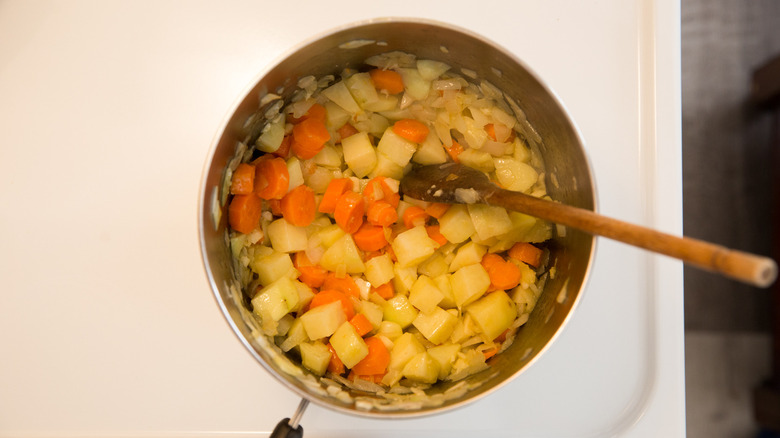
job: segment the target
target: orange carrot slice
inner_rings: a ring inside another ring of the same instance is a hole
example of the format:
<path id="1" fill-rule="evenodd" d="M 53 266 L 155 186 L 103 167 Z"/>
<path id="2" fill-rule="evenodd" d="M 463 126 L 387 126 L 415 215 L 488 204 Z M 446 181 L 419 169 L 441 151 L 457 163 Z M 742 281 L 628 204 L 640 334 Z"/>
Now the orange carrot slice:
<path id="1" fill-rule="evenodd" d="M 429 131 L 428 126 L 421 122 L 415 119 L 400 119 L 393 125 L 392 129 L 394 133 L 412 142 L 421 143 L 427 138 Z"/>
<path id="2" fill-rule="evenodd" d="M 390 70 L 376 69 L 369 71 L 370 78 L 375 87 L 380 90 L 384 90 L 391 94 L 396 94 L 404 91 L 404 85 L 403 80 L 400 74 L 394 71 Z"/>
<path id="3" fill-rule="evenodd" d="M 363 222 L 363 217 L 365 209 L 363 197 L 359 194 L 354 192 L 348 191 L 341 196 L 337 202 L 334 213 L 334 218 L 337 224 L 346 232 L 350 234 L 354 233 L 359 229 Z"/>
<path id="4" fill-rule="evenodd" d="M 280 207 L 282 215 L 287 221 L 293 225 L 303 227 L 308 226 L 314 220 L 316 212 L 316 202 L 314 192 L 312 189 L 304 185 L 301 185 L 293 189 L 282 198 Z"/>
<path id="5" fill-rule="evenodd" d="M 247 195 L 237 195 L 233 196 L 228 209 L 228 218 L 230 227 L 240 233 L 247 234 L 253 231 L 259 224 L 260 218 L 262 211 L 262 202 L 258 197 L 253 194 Z"/>
<path id="6" fill-rule="evenodd" d="M 255 166 L 241 162 L 233 173 L 230 190 L 230 194 L 237 194 L 246 195 L 251 194 L 254 190 Z"/>

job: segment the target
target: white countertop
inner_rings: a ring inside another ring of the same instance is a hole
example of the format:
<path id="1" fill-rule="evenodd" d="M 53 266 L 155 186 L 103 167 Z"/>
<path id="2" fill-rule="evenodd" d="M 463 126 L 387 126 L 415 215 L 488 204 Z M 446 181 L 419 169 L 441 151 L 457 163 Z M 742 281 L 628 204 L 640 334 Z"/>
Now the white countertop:
<path id="1" fill-rule="evenodd" d="M 580 128 L 591 158 L 602 213 L 679 234 L 682 227 L 680 116 L 679 1 L 669 0 L 532 0 L 441 3 L 406 0 L 364 3 L 344 0 L 316 4 L 289 0 L 273 2 L 4 1 L 0 3 L 0 274 L 0 437 L 267 435 L 279 419 L 292 414 L 299 400 L 269 376 L 245 351 L 221 316 L 206 280 L 199 255 L 196 206 L 201 173 L 211 142 L 229 109 L 262 69 L 300 42 L 345 23 L 381 16 L 414 16 L 448 22 L 482 34 L 516 53 L 555 90 Z M 666 437 L 685 436 L 682 264 L 601 239 L 590 280 L 577 312 L 551 349 L 525 373 L 491 396 L 451 413 L 411 420 L 382 421 L 354 418 L 311 405 L 302 419 L 306 437 L 351 436 L 577 436 Z"/>

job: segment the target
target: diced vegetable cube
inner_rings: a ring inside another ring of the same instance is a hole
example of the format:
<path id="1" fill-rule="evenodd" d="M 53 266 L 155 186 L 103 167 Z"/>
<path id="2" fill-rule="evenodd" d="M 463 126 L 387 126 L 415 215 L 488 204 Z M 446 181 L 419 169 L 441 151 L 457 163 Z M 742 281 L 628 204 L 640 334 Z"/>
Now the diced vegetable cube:
<path id="1" fill-rule="evenodd" d="M 340 168 L 342 163 L 342 151 L 334 145 L 326 144 L 312 159 L 315 164 L 329 168 L 336 169 Z"/>
<path id="2" fill-rule="evenodd" d="M 405 377 L 411 380 L 423 383 L 435 383 L 438 378 L 440 367 L 437 361 L 430 356 L 427 352 L 421 352 L 412 357 L 403 368 L 402 373 Z"/>
<path id="3" fill-rule="evenodd" d="M 415 266 L 429 257 L 433 254 L 438 244 L 428 236 L 426 229 L 422 226 L 418 226 L 403 232 L 396 236 L 391 245 L 399 264 L 403 267 L 408 267 Z"/>
<path id="4" fill-rule="evenodd" d="M 287 160 L 287 165 L 289 176 L 288 192 L 297 187 L 304 184 L 305 182 L 302 171 L 301 163 L 299 159 L 293 156 Z"/>
<path id="5" fill-rule="evenodd" d="M 479 263 L 487 251 L 487 248 L 472 241 L 466 243 L 458 249 L 455 256 L 449 266 L 449 271 L 453 272 L 465 266 L 472 264 Z"/>
<path id="6" fill-rule="evenodd" d="M 448 272 L 449 264 L 447 263 L 443 254 L 437 250 L 434 254 L 418 266 L 418 273 L 422 275 L 426 275 L 432 278 Z"/>
<path id="7" fill-rule="evenodd" d="M 355 73 L 346 80 L 346 84 L 348 89 L 359 106 L 364 108 L 366 104 L 370 104 L 376 102 L 379 97 L 376 89 L 370 79 L 369 73 Z"/>
<path id="8" fill-rule="evenodd" d="M 496 177 L 501 185 L 506 189 L 521 192 L 527 192 L 537 181 L 539 176 L 537 171 L 528 164 L 510 157 L 499 157 L 494 159 Z"/>
<path id="9" fill-rule="evenodd" d="M 309 339 L 315 340 L 330 336 L 346 321 L 346 317 L 341 302 L 337 301 L 310 309 L 300 317 Z"/>
<path id="10" fill-rule="evenodd" d="M 298 292 L 293 280 L 288 277 L 282 277 L 261 289 L 251 302 L 255 313 L 263 319 L 269 318 L 276 322 L 293 309 L 297 304 L 299 299 Z"/>
<path id="11" fill-rule="evenodd" d="M 443 299 L 444 295 L 431 279 L 431 278 L 425 275 L 420 275 L 412 287 L 408 298 L 409 302 L 415 307 L 424 313 L 430 312 L 434 310 L 439 302 Z"/>
<path id="12" fill-rule="evenodd" d="M 365 262 L 365 272 L 364 274 L 366 278 L 372 286 L 376 287 L 386 283 L 393 279 L 394 275 L 394 266 L 392 261 L 387 254 L 382 254 L 384 255 L 377 256 L 370 259 Z"/>
<path id="13" fill-rule="evenodd" d="M 285 124 L 284 116 L 278 116 L 265 126 L 257 140 L 256 145 L 258 149 L 264 152 L 274 152 L 280 148 L 285 132 L 284 128 Z"/>
<path id="14" fill-rule="evenodd" d="M 307 341 L 309 339 L 307 335 L 302 321 L 300 317 L 294 320 L 290 328 L 287 333 L 285 340 L 281 343 L 280 348 L 286 352 L 297 346 L 303 342 Z"/>
<path id="15" fill-rule="evenodd" d="M 394 341 L 400 337 L 403 333 L 403 328 L 397 323 L 390 321 L 382 321 L 377 332 L 377 335 L 385 336 L 387 338 L 392 341 Z"/>
<path id="16" fill-rule="evenodd" d="M 433 310 L 427 313 L 420 313 L 413 322 L 413 324 L 427 340 L 434 344 L 440 344 L 449 339 L 458 321 L 458 317 L 447 311 L 439 307 L 434 307 Z"/>
<path id="17" fill-rule="evenodd" d="M 408 294 L 415 281 L 417 280 L 417 270 L 414 266 L 403 268 L 396 262 L 393 267 L 394 271 L 393 284 L 396 293 L 401 294 Z"/>
<path id="18" fill-rule="evenodd" d="M 402 295 L 397 295 L 384 303 L 383 308 L 383 316 L 385 320 L 397 323 L 403 328 L 409 326 L 417 316 L 418 312 L 409 302 L 406 296 Z"/>
<path id="19" fill-rule="evenodd" d="M 369 351 L 367 346 L 362 337 L 358 335 L 353 325 L 348 322 L 344 322 L 333 334 L 330 338 L 330 343 L 339 358 L 347 368 L 351 368 L 367 356 Z"/>
<path id="20" fill-rule="evenodd" d="M 421 59 L 416 61 L 417 68 L 420 75 L 423 79 L 431 81 L 438 78 L 442 74 L 450 69 L 450 66 L 440 61 L 428 60 Z"/>
<path id="21" fill-rule="evenodd" d="M 458 204 L 451 206 L 443 216 L 439 218 L 440 232 L 449 241 L 453 243 L 459 243 L 463 242 L 471 236 L 475 231 L 471 218 L 465 205 Z"/>
<path id="22" fill-rule="evenodd" d="M 270 248 L 267 248 L 268 251 L 259 254 L 251 260 L 250 265 L 253 272 L 257 273 L 260 284 L 264 286 L 268 285 L 284 276 L 296 277 L 296 272 L 289 254 L 275 251 Z"/>
<path id="23" fill-rule="evenodd" d="M 365 266 L 358 250 L 351 235 L 345 234 L 325 251 L 320 261 L 320 265 L 327 270 L 334 272 L 339 272 L 341 268 L 345 269 L 345 272 L 349 274 L 357 274 L 365 271 Z"/>
<path id="24" fill-rule="evenodd" d="M 326 127 L 331 131 L 335 131 L 346 123 L 351 119 L 351 114 L 332 101 L 329 101 L 324 104 L 326 111 Z"/>
<path id="25" fill-rule="evenodd" d="M 365 300 L 361 300 L 360 304 L 360 308 L 358 312 L 364 314 L 374 328 L 374 329 L 378 329 L 383 321 L 383 310 L 381 306 L 372 302 Z"/>
<path id="26" fill-rule="evenodd" d="M 416 68 L 401 68 L 397 70 L 401 74 L 406 91 L 412 98 L 419 100 L 423 100 L 427 97 L 431 87 L 431 81 L 423 78 L 420 73 Z"/>
<path id="27" fill-rule="evenodd" d="M 390 362 L 388 366 L 389 369 L 402 370 L 408 361 L 417 354 L 426 351 L 425 347 L 409 332 L 403 334 L 395 340 L 394 345 L 390 353 Z"/>
<path id="28" fill-rule="evenodd" d="M 486 339 L 493 340 L 510 326 L 517 316 L 517 312 L 516 305 L 504 291 L 496 291 L 486 295 L 475 302 L 465 307 L 465 311 L 472 316 L 473 320 L 480 328 Z"/>
<path id="29" fill-rule="evenodd" d="M 404 167 L 397 164 L 389 157 L 384 153 L 377 151 L 377 161 L 376 165 L 369 175 L 370 178 L 381 176 L 400 180 L 403 176 L 404 172 Z"/>
<path id="30" fill-rule="evenodd" d="M 469 204 L 467 208 L 477 235 L 480 240 L 484 240 L 507 233 L 512 229 L 512 223 L 505 208 L 501 207 L 481 204 Z"/>
<path id="31" fill-rule="evenodd" d="M 417 149 L 417 145 L 405 139 L 394 132 L 392 128 L 387 128 L 383 134 L 377 145 L 377 152 L 383 154 L 391 160 L 392 162 L 401 167 L 406 166 L 409 162 Z"/>
<path id="32" fill-rule="evenodd" d="M 345 163 L 352 169 L 356 176 L 362 178 L 369 174 L 376 165 L 377 159 L 375 150 L 366 132 L 360 132 L 342 140 L 342 146 Z"/>
<path id="33" fill-rule="evenodd" d="M 468 148 L 461 153 L 458 157 L 459 161 L 464 165 L 485 172 L 492 172 L 494 169 L 493 157 L 489 153 L 475 149 Z"/>
<path id="34" fill-rule="evenodd" d="M 450 278 L 450 274 L 443 274 L 433 278 L 434 282 L 438 288 L 443 294 L 443 298 L 438 305 L 444 309 L 448 309 L 457 307 L 451 285 Z"/>
<path id="35" fill-rule="evenodd" d="M 486 292 L 490 285 L 490 278 L 488 274 L 481 264 L 473 264 L 464 267 L 452 274 L 450 282 L 452 286 L 453 296 L 458 307 L 462 307 L 476 300 Z"/>
<path id="36" fill-rule="evenodd" d="M 440 164 L 446 162 L 448 156 L 436 132 L 432 130 L 429 133 L 425 141 L 421 143 L 418 149 L 412 157 L 413 162 L 423 165 Z"/>
<path id="37" fill-rule="evenodd" d="M 306 250 L 308 241 L 305 227 L 300 227 L 290 224 L 285 218 L 279 218 L 268 225 L 267 234 L 275 251 L 286 253 L 301 251 Z"/>
<path id="38" fill-rule="evenodd" d="M 362 111 L 351 94 L 344 81 L 340 81 L 321 91 L 323 95 L 335 103 L 350 114 L 356 114 Z"/>
<path id="39" fill-rule="evenodd" d="M 322 342 L 317 341 L 311 343 L 305 342 L 299 345 L 303 366 L 320 376 L 324 375 L 330 361 L 331 353 L 327 346 Z"/>

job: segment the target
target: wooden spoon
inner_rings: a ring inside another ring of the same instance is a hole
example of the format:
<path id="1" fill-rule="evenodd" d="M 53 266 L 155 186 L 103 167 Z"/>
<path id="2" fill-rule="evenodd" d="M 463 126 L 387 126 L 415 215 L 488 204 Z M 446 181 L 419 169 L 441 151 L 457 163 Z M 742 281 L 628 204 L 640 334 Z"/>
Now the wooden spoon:
<path id="1" fill-rule="evenodd" d="M 537 198 L 518 192 L 502 189 L 491 182 L 483 172 L 455 163 L 423 166 L 410 172 L 401 180 L 400 188 L 404 195 L 424 201 L 461 204 L 476 203 L 493 205 L 520 212 L 545 220 L 609 238 L 682 260 L 685 263 L 760 287 L 769 287 L 777 278 L 777 263 L 769 258 L 731 249 L 691 238 L 675 236 L 603 216 L 591 211 Z"/>

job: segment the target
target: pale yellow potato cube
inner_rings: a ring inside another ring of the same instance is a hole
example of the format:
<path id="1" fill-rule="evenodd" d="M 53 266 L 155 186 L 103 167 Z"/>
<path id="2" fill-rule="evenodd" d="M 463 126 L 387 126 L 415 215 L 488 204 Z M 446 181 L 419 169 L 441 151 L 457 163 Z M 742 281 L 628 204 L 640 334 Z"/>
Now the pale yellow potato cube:
<path id="1" fill-rule="evenodd" d="M 264 251 L 260 253 L 250 261 L 250 266 L 253 272 L 257 273 L 260 284 L 264 286 L 268 285 L 282 277 L 287 276 L 295 278 L 297 274 L 289 254 L 275 251 L 267 247 L 268 252 Z"/>
<path id="2" fill-rule="evenodd" d="M 274 321 L 278 321 L 298 304 L 299 298 L 298 292 L 293 280 L 288 277 L 284 276 L 261 289 L 255 297 L 251 301 L 254 313 L 264 319 L 269 318 Z"/>
<path id="3" fill-rule="evenodd" d="M 377 152 L 383 154 L 389 158 L 392 162 L 401 167 L 406 166 L 410 161 L 412 157 L 417 150 L 417 144 L 405 139 L 394 132 L 391 126 L 384 132 L 377 145 Z"/>
<path id="4" fill-rule="evenodd" d="M 352 118 L 351 114 L 332 101 L 329 101 L 324 104 L 326 111 L 326 120 L 325 120 L 327 129 L 331 131 L 335 131 L 346 123 Z"/>
<path id="5" fill-rule="evenodd" d="M 347 112 L 354 115 L 362 111 L 361 110 L 358 104 L 354 99 L 344 81 L 340 81 L 321 91 L 323 95 L 335 103 Z"/>
<path id="6" fill-rule="evenodd" d="M 395 275 L 393 262 L 387 254 L 382 254 L 382 255 L 374 257 L 365 262 L 365 278 L 372 286 L 377 287 L 392 280 Z"/>
<path id="7" fill-rule="evenodd" d="M 417 69 L 421 77 L 425 80 L 431 81 L 438 78 L 445 72 L 449 70 L 450 66 L 442 62 L 438 61 L 424 59 L 416 60 Z"/>
<path id="8" fill-rule="evenodd" d="M 486 295 L 475 302 L 465 307 L 465 312 L 469 314 L 480 328 L 483 335 L 486 339 L 493 340 L 504 331 L 511 326 L 517 316 L 517 309 L 514 301 L 503 291 L 495 291 Z"/>
<path id="9" fill-rule="evenodd" d="M 449 264 L 447 263 L 443 254 L 437 250 L 434 254 L 419 265 L 417 269 L 419 274 L 434 277 L 448 272 Z"/>
<path id="10" fill-rule="evenodd" d="M 486 240 L 509 232 L 512 228 L 512 222 L 505 208 L 496 206 L 492 206 L 481 204 L 468 204 L 467 209 L 472 221 L 476 234 L 480 240 Z"/>
<path id="11" fill-rule="evenodd" d="M 290 224 L 285 218 L 280 218 L 268 224 L 267 231 L 267 235 L 271 242 L 273 249 L 278 252 L 287 253 L 302 251 L 307 248 L 308 239 L 305 227 L 300 227 Z"/>
<path id="12" fill-rule="evenodd" d="M 470 148 L 463 151 L 458 157 L 459 161 L 464 165 L 487 173 L 494 171 L 494 164 L 493 157 L 489 153 Z"/>
<path id="13" fill-rule="evenodd" d="M 324 375 L 330 361 L 331 353 L 327 346 L 322 342 L 317 341 L 312 343 L 304 342 L 299 345 L 301 357 L 302 365 L 311 371 L 315 374 L 320 376 Z"/>
<path id="14" fill-rule="evenodd" d="M 417 354 L 426 351 L 425 347 L 409 332 L 403 334 L 394 341 L 394 345 L 390 353 L 390 361 L 388 367 L 389 369 L 402 370 L 408 361 Z"/>
<path id="15" fill-rule="evenodd" d="M 352 368 L 359 362 L 368 355 L 369 351 L 367 346 L 362 337 L 358 335 L 353 325 L 348 322 L 344 322 L 331 336 L 329 341 L 338 357 L 347 368 Z"/>
<path id="16" fill-rule="evenodd" d="M 443 299 L 444 295 L 438 288 L 431 278 L 425 275 L 420 275 L 411 288 L 408 299 L 411 304 L 422 312 L 427 313 L 433 311 L 439 302 Z"/>
<path id="17" fill-rule="evenodd" d="M 337 301 L 310 309 L 307 312 L 300 316 L 308 338 L 312 340 L 316 340 L 330 336 L 346 321 L 346 317 L 341 302 Z"/>
<path id="18" fill-rule="evenodd" d="M 362 178 L 368 175 L 376 165 L 377 159 L 375 150 L 366 132 L 359 132 L 342 140 L 342 147 L 345 163 L 352 169 L 356 176 Z"/>
<path id="19" fill-rule="evenodd" d="M 302 321 L 300 317 L 294 320 L 290 328 L 287 333 L 286 337 L 280 345 L 281 350 L 286 352 L 297 346 L 303 342 L 307 341 L 309 339 L 307 335 Z"/>
<path id="20" fill-rule="evenodd" d="M 404 174 L 404 167 L 397 164 L 389 157 L 385 154 L 377 151 L 377 161 L 376 165 L 369 175 L 370 179 L 379 176 L 401 180 Z"/>
<path id="21" fill-rule="evenodd" d="M 487 251 L 487 247 L 476 243 L 471 240 L 460 247 L 457 251 L 452 261 L 449 266 L 449 272 L 453 272 L 465 266 L 477 263 L 480 263 L 483 257 Z"/>
<path id="22" fill-rule="evenodd" d="M 431 88 L 431 81 L 422 77 L 419 71 L 415 68 L 401 68 L 397 70 L 401 75 L 407 93 L 416 100 L 425 100 Z"/>
<path id="23" fill-rule="evenodd" d="M 477 263 L 460 268 L 459 270 L 452 274 L 450 283 L 451 283 L 454 299 L 458 307 L 462 307 L 476 300 L 484 294 L 488 289 L 490 285 L 490 277 L 482 265 Z"/>
<path id="24" fill-rule="evenodd" d="M 409 302 L 406 296 L 402 295 L 397 295 L 386 301 L 383 306 L 383 316 L 384 320 L 394 322 L 398 324 L 403 328 L 409 326 L 417 316 L 418 312 Z"/>
<path id="25" fill-rule="evenodd" d="M 418 226 L 401 233 L 392 241 L 392 248 L 401 267 L 408 267 L 415 266 L 429 257 L 433 254 L 438 244 L 428 236 L 426 229 L 422 226 Z"/>
<path id="26" fill-rule="evenodd" d="M 320 260 L 320 265 L 327 270 L 334 272 L 338 272 L 344 269 L 347 274 L 358 274 L 365 271 L 365 267 L 358 250 L 351 235 L 345 234 L 327 249 Z"/>
<path id="27" fill-rule="evenodd" d="M 530 165 L 510 157 L 494 158 L 495 173 L 499 183 L 505 188 L 512 191 L 525 192 L 529 190 L 536 182 L 539 176 L 537 171 Z"/>
<path id="28" fill-rule="evenodd" d="M 397 339 L 403 335 L 403 328 L 397 323 L 390 321 L 382 321 L 377 332 L 377 336 L 383 336 L 390 340 L 394 342 Z"/>
<path id="29" fill-rule="evenodd" d="M 393 267 L 394 271 L 393 284 L 396 294 L 408 294 L 415 281 L 417 280 L 417 268 L 414 266 L 403 268 L 398 263 L 394 263 Z"/>
<path id="30" fill-rule="evenodd" d="M 425 383 L 434 383 L 437 381 L 440 370 L 439 363 L 426 352 L 421 352 L 412 357 L 406 364 L 402 371 L 403 376 L 410 380 Z"/>
<path id="31" fill-rule="evenodd" d="M 365 300 L 361 300 L 360 303 L 358 313 L 365 315 L 366 317 L 372 325 L 374 329 L 378 329 L 383 321 L 384 315 L 383 310 L 381 306 L 372 302 Z"/>
<path id="32" fill-rule="evenodd" d="M 441 164 L 446 162 L 448 158 L 448 155 L 435 131 L 431 130 L 425 140 L 422 142 L 412 158 L 413 162 L 423 165 Z"/>
<path id="33" fill-rule="evenodd" d="M 379 96 L 373 84 L 370 79 L 370 75 L 366 72 L 356 73 L 345 80 L 348 89 L 356 102 L 363 108 L 368 104 L 374 103 L 378 100 Z"/>
<path id="34" fill-rule="evenodd" d="M 461 243 L 468 239 L 475 231 L 471 218 L 465 205 L 456 204 L 451 206 L 443 216 L 439 218 L 440 232 L 449 242 L 456 243 Z"/>
<path id="35" fill-rule="evenodd" d="M 439 307 L 435 307 L 429 313 L 420 313 L 412 323 L 428 341 L 437 345 L 442 343 L 451 337 L 459 318 L 451 313 Z"/>

